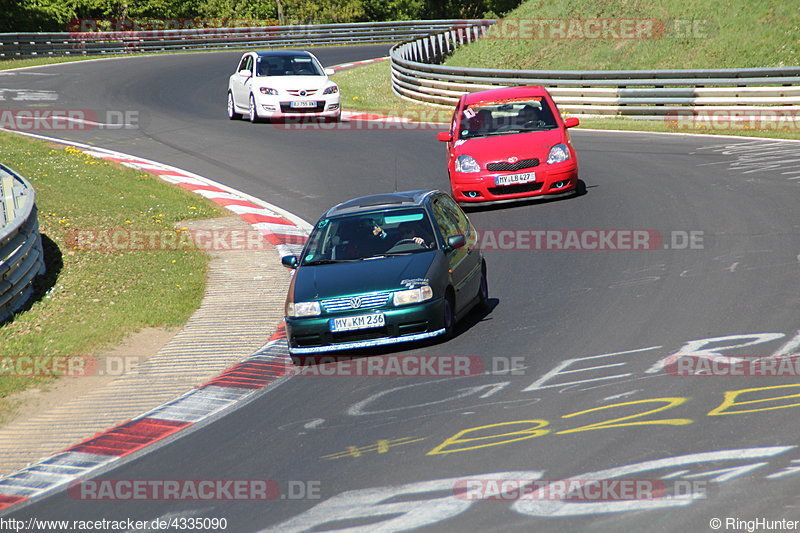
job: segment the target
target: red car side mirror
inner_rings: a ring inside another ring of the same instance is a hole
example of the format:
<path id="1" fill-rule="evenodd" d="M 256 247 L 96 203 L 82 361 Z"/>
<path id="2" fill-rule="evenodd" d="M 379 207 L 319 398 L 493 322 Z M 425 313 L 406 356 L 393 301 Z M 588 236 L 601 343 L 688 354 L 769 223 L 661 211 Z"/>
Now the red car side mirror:
<path id="1" fill-rule="evenodd" d="M 451 142 L 452 140 L 452 134 L 449 132 L 440 132 L 437 134 L 437 138 L 439 141 L 446 142 Z"/>
<path id="2" fill-rule="evenodd" d="M 580 123 L 579 119 L 576 117 L 568 117 L 564 122 L 564 123 L 565 128 L 571 128 L 579 125 Z"/>

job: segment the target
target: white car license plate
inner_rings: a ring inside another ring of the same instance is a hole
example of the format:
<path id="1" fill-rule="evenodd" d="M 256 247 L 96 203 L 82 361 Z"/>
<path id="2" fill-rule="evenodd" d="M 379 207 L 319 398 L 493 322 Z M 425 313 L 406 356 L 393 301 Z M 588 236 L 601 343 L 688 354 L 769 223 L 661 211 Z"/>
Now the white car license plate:
<path id="1" fill-rule="evenodd" d="M 290 106 L 290 107 L 295 108 L 312 108 L 317 106 L 317 102 L 315 101 L 291 101 Z"/>
<path id="2" fill-rule="evenodd" d="M 385 314 L 370 314 L 368 315 L 362 315 L 330 319 L 330 328 L 332 332 L 348 331 L 381 327 L 385 325 Z"/>
<path id="3" fill-rule="evenodd" d="M 535 182 L 535 175 L 535 172 L 526 173 L 507 175 L 495 176 L 495 184 L 499 186 L 528 183 L 531 182 Z"/>

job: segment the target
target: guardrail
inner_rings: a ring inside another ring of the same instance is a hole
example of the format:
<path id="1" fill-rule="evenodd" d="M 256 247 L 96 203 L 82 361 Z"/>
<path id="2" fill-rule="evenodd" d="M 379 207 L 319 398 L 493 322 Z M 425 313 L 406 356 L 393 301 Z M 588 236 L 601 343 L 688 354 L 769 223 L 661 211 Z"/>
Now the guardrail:
<path id="1" fill-rule="evenodd" d="M 9 316 L 23 305 L 31 295 L 33 278 L 45 271 L 41 237 L 38 231 L 37 209 L 35 203 L 35 193 L 29 182 L 4 165 L 0 164 L 0 239 L 0 322 L 7 320 Z"/>
<path id="2" fill-rule="evenodd" d="M 178 30 L 48 33 L 10 33 L 0 34 L 0 58 L 8 59 L 44 56 L 99 55 L 190 50 L 207 50 L 254 47 L 312 46 L 375 43 L 387 43 L 408 40 L 452 29 L 468 28 L 472 22 L 464 20 L 427 20 L 423 21 L 409 21 L 261 27 L 245 28 L 202 28 Z"/>
<path id="3" fill-rule="evenodd" d="M 587 116 L 609 116 L 620 115 L 644 119 L 689 116 L 702 112 L 723 112 L 735 117 L 757 116 L 762 118 L 785 113 L 800 114 L 800 67 L 771 68 L 634 71 L 563 71 L 487 69 L 445 66 L 440 64 L 456 48 L 486 35 L 494 20 L 474 21 L 469 29 L 452 29 L 396 45 L 390 50 L 392 85 L 393 91 L 401 97 L 425 103 L 452 106 L 462 94 L 507 86 L 526 85 L 543 85 L 549 90 L 562 112 Z"/>

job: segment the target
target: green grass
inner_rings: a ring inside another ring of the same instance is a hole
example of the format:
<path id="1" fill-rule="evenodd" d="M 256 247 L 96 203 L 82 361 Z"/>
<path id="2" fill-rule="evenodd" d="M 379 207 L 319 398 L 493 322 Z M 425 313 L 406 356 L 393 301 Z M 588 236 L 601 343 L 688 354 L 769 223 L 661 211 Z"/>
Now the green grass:
<path id="1" fill-rule="evenodd" d="M 650 34 L 654 38 L 626 39 L 553 38 L 545 39 L 504 39 L 498 31 L 490 32 L 488 37 L 457 50 L 445 63 L 450 66 L 466 66 L 490 68 L 565 70 L 672 69 L 800 66 L 800 9 L 794 3 L 762 0 L 746 0 L 732 4 L 727 0 L 566 0 L 528 0 L 506 15 L 506 19 L 544 20 L 609 19 L 657 19 Z M 543 28 L 553 28 L 550 22 L 542 22 Z M 690 21 L 688 25 L 672 21 Z"/>
<path id="2" fill-rule="evenodd" d="M 211 203 L 188 192 L 160 181 L 156 177 L 88 156 L 71 147 L 66 148 L 6 133 L 0 133 L 0 161 L 29 179 L 36 192 L 39 220 L 48 272 L 37 280 L 35 299 L 28 309 L 15 315 L 12 321 L 0 325 L 0 356 L 13 358 L 21 356 L 88 355 L 120 341 L 127 335 L 145 327 L 172 327 L 182 325 L 198 306 L 204 293 L 207 254 L 196 250 L 144 250 L 114 251 L 80 248 L 73 238 L 77 229 L 175 230 L 174 224 L 184 220 L 211 217 L 220 214 Z M 6 399 L 8 395 L 50 379 L 13 376 L 0 371 L 0 417 L 11 407 Z"/>
<path id="3" fill-rule="evenodd" d="M 333 79 L 341 87 L 343 109 L 349 111 L 365 110 L 406 117 L 416 120 L 449 123 L 453 109 L 411 102 L 395 95 L 391 90 L 389 62 L 383 62 L 353 68 L 337 73 Z M 581 118 L 581 127 L 597 129 L 716 134 L 793 139 L 800 139 L 800 133 L 795 126 L 789 130 L 763 129 L 710 129 L 701 125 L 691 128 L 672 125 L 666 121 L 655 121 L 635 120 L 620 117 L 607 119 Z"/>
<path id="4" fill-rule="evenodd" d="M 339 85 L 342 97 L 342 106 L 345 111 L 365 110 L 390 115 L 405 116 L 416 120 L 446 122 L 450 121 L 452 114 L 452 109 L 448 107 L 433 106 L 420 103 L 415 103 L 397 96 L 391 90 L 389 61 L 385 61 L 344 70 L 334 75 L 333 80 Z"/>

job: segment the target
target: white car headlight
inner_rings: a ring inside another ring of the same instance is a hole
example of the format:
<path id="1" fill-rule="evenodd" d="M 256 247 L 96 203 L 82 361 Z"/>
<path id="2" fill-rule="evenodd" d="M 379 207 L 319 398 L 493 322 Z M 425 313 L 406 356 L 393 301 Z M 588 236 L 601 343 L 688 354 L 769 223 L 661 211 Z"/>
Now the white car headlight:
<path id="1" fill-rule="evenodd" d="M 338 86 L 334 85 L 328 87 L 324 89 L 323 94 L 323 95 L 334 94 L 338 93 L 339 91 Z"/>
<path id="2" fill-rule="evenodd" d="M 298 317 L 317 316 L 321 314 L 321 308 L 319 302 L 288 302 L 285 311 L 287 317 Z"/>
<path id="3" fill-rule="evenodd" d="M 456 172 L 468 173 L 476 173 L 481 171 L 480 167 L 476 161 L 471 156 L 465 155 L 461 155 L 456 158 L 455 167 Z"/>
<path id="4" fill-rule="evenodd" d="M 260 90 L 261 94 L 270 95 L 278 95 L 279 93 L 276 89 L 265 87 L 261 87 Z"/>
<path id="5" fill-rule="evenodd" d="M 414 289 L 399 291 L 395 292 L 393 298 L 394 305 L 398 306 L 422 302 L 431 299 L 433 296 L 433 289 L 429 286 L 425 285 Z"/>
<path id="6" fill-rule="evenodd" d="M 559 143 L 551 148 L 548 156 L 547 163 L 548 164 L 558 163 L 566 161 L 570 159 L 570 153 L 566 145 L 562 143 Z"/>

